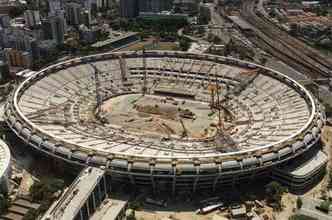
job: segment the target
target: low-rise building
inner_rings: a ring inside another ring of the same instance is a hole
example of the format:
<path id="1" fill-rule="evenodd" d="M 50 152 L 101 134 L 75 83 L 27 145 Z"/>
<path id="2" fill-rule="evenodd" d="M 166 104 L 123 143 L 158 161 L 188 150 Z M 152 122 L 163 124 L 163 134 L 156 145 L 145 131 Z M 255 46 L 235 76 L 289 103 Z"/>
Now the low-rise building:
<path id="1" fill-rule="evenodd" d="M 125 213 L 126 215 L 126 210 L 128 206 L 128 201 L 126 200 L 121 200 L 117 199 L 110 197 L 112 198 L 107 198 L 101 205 L 98 209 L 90 219 L 91 220 L 120 220 L 124 219 Z"/>
<path id="2" fill-rule="evenodd" d="M 107 184 L 104 170 L 96 168 L 88 167 L 83 170 L 69 187 L 62 194 L 59 199 L 55 201 L 49 209 L 44 215 L 42 220 L 61 220 L 78 219 L 82 220 L 85 219 L 89 219 L 104 200 L 109 194 L 110 190 Z"/>

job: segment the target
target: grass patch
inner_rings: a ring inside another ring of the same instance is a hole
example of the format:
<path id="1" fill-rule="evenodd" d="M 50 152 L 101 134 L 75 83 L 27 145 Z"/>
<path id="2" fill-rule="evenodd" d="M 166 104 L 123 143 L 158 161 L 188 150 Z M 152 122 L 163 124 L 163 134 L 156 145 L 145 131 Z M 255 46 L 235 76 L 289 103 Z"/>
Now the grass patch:
<path id="1" fill-rule="evenodd" d="M 295 215 L 294 215 L 290 217 L 289 216 L 289 220 L 318 220 L 318 219 L 303 215 L 299 215 L 297 214 Z"/>
<path id="2" fill-rule="evenodd" d="M 208 115 L 208 117 L 212 117 L 216 112 L 210 112 Z"/>
<path id="3" fill-rule="evenodd" d="M 329 207 L 332 205 L 332 201 L 326 200 L 322 202 L 321 203 L 318 209 L 321 211 L 325 212 L 326 213 L 330 212 L 329 211 Z"/>
<path id="4" fill-rule="evenodd" d="M 132 105 L 136 103 L 138 100 L 139 99 L 134 99 L 129 102 L 132 104 Z"/>
<path id="5" fill-rule="evenodd" d="M 139 42 L 131 45 L 122 49 L 124 51 L 138 51 L 143 50 L 144 45 L 145 46 L 150 50 L 171 50 L 175 51 L 180 49 L 179 48 L 178 45 L 174 42 L 160 42 L 152 48 L 151 43 L 150 41 L 145 41 L 143 42 Z"/>

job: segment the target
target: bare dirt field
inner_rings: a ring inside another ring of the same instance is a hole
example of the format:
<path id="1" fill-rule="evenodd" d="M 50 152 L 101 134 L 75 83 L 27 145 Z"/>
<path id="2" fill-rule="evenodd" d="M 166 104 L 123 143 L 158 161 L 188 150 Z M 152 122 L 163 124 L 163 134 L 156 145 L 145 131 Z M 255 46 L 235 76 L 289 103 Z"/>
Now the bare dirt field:
<path id="1" fill-rule="evenodd" d="M 169 99 L 157 96 L 147 95 L 143 97 L 141 94 L 131 94 L 113 98 L 104 103 L 101 110 L 108 113 L 108 118 L 112 125 L 118 126 L 127 130 L 135 132 L 144 133 L 152 135 L 152 133 L 162 136 L 173 135 L 179 138 L 185 132 L 187 137 L 194 138 L 202 138 L 214 136 L 216 132 L 216 128 L 209 125 L 217 123 L 216 114 L 210 115 L 211 111 L 207 103 L 178 99 Z"/>

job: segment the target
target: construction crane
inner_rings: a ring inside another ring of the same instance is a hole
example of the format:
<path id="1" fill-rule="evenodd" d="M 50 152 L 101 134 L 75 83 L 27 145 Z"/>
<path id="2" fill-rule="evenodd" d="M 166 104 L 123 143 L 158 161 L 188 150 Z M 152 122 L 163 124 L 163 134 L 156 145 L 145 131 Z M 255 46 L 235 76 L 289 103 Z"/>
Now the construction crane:
<path id="1" fill-rule="evenodd" d="M 188 135 L 188 131 L 184 124 L 183 120 L 181 117 L 179 120 L 183 129 L 182 136 L 183 137 L 187 137 Z"/>
<path id="2" fill-rule="evenodd" d="M 96 96 L 97 108 L 98 112 L 100 109 L 99 109 L 102 103 L 102 97 L 100 93 L 101 84 L 100 82 L 99 75 L 101 72 L 94 64 L 90 63 L 90 65 L 93 69 L 94 70 L 95 82 Z"/>
<path id="3" fill-rule="evenodd" d="M 215 64 L 211 64 L 213 65 L 210 65 L 208 71 L 206 73 L 208 80 L 209 85 L 211 82 L 210 73 L 213 69 L 215 66 Z M 202 69 L 203 65 L 207 65 L 206 64 L 202 64 L 201 67 Z"/>
<path id="4" fill-rule="evenodd" d="M 210 73 L 213 69 L 215 66 L 215 64 L 211 64 L 213 65 L 210 65 L 208 70 L 206 74 L 207 74 L 208 82 L 208 88 L 207 88 L 210 93 L 211 97 L 210 103 L 210 107 L 211 109 L 214 108 L 215 104 L 215 96 L 217 89 L 216 85 L 212 84 L 211 82 Z M 204 65 L 205 65 L 207 64 L 202 64 L 201 67 Z M 216 68 L 215 71 L 217 71 Z M 216 78 L 216 73 L 215 76 Z"/>
<path id="5" fill-rule="evenodd" d="M 212 84 L 209 84 L 208 86 L 208 90 L 210 93 L 211 98 L 210 101 L 210 107 L 212 110 L 215 106 L 215 97 L 217 89 L 216 85 Z"/>
<path id="6" fill-rule="evenodd" d="M 146 65 L 147 67 L 146 62 L 145 51 L 145 47 L 143 46 L 142 52 L 143 64 L 144 78 L 142 90 L 142 94 L 144 97 L 147 91 L 147 72 Z"/>
<path id="7" fill-rule="evenodd" d="M 119 62 L 121 71 L 121 76 L 122 82 L 126 82 L 127 80 L 127 76 L 128 74 L 126 61 L 120 54 L 119 58 Z"/>
<path id="8" fill-rule="evenodd" d="M 222 126 L 221 114 L 221 110 L 223 107 L 221 106 L 220 93 L 220 87 L 218 79 L 216 73 L 215 76 L 215 84 L 210 83 L 208 86 L 208 90 L 210 93 L 211 97 L 210 102 L 210 106 L 211 110 L 216 109 L 217 109 L 218 113 L 218 126 Z"/>
<path id="9" fill-rule="evenodd" d="M 221 114 L 221 110 L 220 97 L 219 88 L 218 81 L 216 78 L 216 87 L 217 91 L 216 89 L 217 97 L 217 102 L 218 118 L 218 125 L 221 129 L 222 127 Z"/>

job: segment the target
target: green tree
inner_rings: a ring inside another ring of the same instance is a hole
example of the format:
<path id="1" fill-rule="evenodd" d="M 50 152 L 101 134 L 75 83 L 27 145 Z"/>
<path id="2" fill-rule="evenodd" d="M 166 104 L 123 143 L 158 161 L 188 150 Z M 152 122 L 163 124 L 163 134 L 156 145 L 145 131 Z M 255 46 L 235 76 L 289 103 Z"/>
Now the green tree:
<path id="1" fill-rule="evenodd" d="M 44 201 L 48 201 L 53 199 L 52 197 L 54 193 L 58 191 L 58 190 L 62 190 L 64 186 L 64 181 L 60 179 L 47 179 L 49 180 L 44 180 L 37 182 L 34 183 L 30 189 L 30 191 L 31 197 L 33 201 L 39 201 L 37 202 Z"/>
<path id="2" fill-rule="evenodd" d="M 296 200 L 297 205 L 297 209 L 301 209 L 302 205 L 303 205 L 303 201 L 302 201 L 301 197 L 297 197 L 297 202 Z"/>
<path id="3" fill-rule="evenodd" d="M 329 209 L 331 205 L 331 202 L 329 201 L 322 201 L 320 204 L 319 209 L 324 212 L 328 213 Z"/>
<path id="4" fill-rule="evenodd" d="M 294 216 L 290 216 L 289 219 L 290 220 L 318 220 L 318 219 L 303 215 L 292 215 Z"/>
<path id="5" fill-rule="evenodd" d="M 136 220 L 135 214 L 135 210 L 131 209 L 128 209 L 126 212 L 126 219 L 129 220 Z"/>
<path id="6" fill-rule="evenodd" d="M 180 38 L 179 41 L 179 46 L 182 51 L 187 51 L 189 49 L 190 45 L 190 41 L 185 38 Z"/>
<path id="7" fill-rule="evenodd" d="M 10 202 L 7 195 L 5 194 L 0 194 L 0 214 L 2 214 L 6 212 L 10 204 Z"/>
<path id="8" fill-rule="evenodd" d="M 268 196 L 268 200 L 275 203 L 277 207 L 276 208 L 277 210 L 281 210 L 282 209 L 281 198 L 282 200 L 282 195 L 286 192 L 286 188 L 284 187 L 279 183 L 275 181 L 273 181 L 271 182 L 265 186 L 265 190 Z"/>
<path id="9" fill-rule="evenodd" d="M 8 13 L 11 18 L 14 18 L 20 16 L 24 13 L 25 9 L 26 8 L 19 6 L 21 7 L 14 7 L 10 8 Z"/>
<path id="10" fill-rule="evenodd" d="M 25 215 L 23 218 L 23 220 L 33 220 L 37 219 L 38 215 L 38 210 L 32 209 L 30 209 Z"/>
<path id="11" fill-rule="evenodd" d="M 332 189 L 332 173 L 330 170 L 329 175 L 328 183 L 327 187 L 328 189 Z M 332 109 L 330 107 L 329 110 L 331 110 L 330 113 L 331 111 L 332 113 Z"/>
<path id="12" fill-rule="evenodd" d="M 46 211 L 50 206 L 55 198 L 54 197 L 54 193 L 58 191 L 63 189 L 65 185 L 63 179 L 52 178 L 50 179 L 43 179 L 40 181 L 36 182 L 31 186 L 30 191 L 30 195 L 33 201 L 41 203 L 40 207 L 36 210 L 31 210 L 24 216 L 24 220 L 28 220 L 37 219 L 37 217 Z"/>

